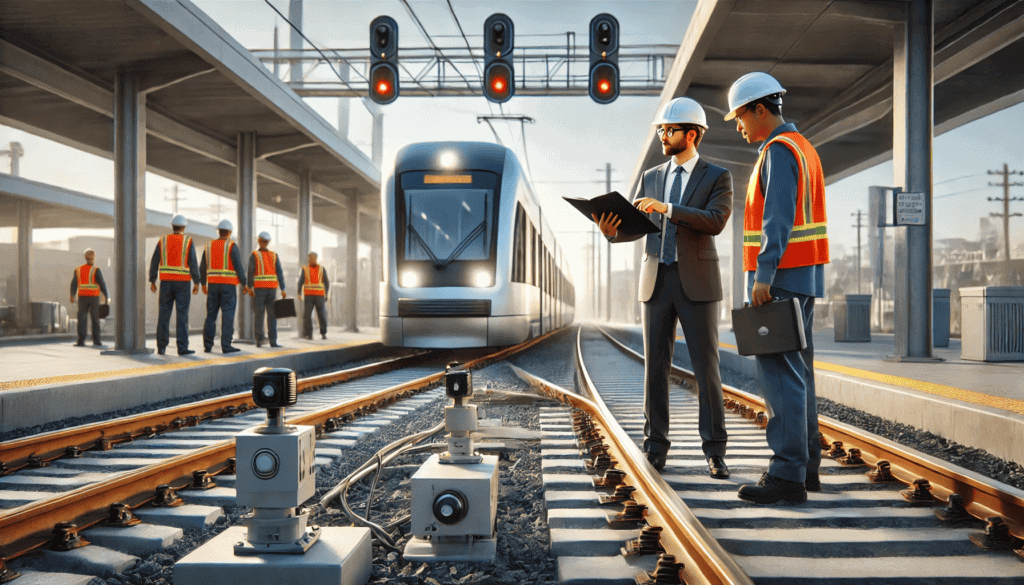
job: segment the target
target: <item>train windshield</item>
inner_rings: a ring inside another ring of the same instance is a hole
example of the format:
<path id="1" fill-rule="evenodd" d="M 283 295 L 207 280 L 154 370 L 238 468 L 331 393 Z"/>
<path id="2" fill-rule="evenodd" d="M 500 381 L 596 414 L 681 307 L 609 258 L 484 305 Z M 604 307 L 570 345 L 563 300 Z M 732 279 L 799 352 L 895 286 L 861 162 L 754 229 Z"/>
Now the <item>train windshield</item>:
<path id="1" fill-rule="evenodd" d="M 453 262 L 491 260 L 496 199 L 494 188 L 496 182 L 494 174 L 483 172 L 474 172 L 461 175 L 436 175 L 419 172 L 403 173 L 401 183 L 403 188 L 398 200 L 403 204 L 399 219 L 404 237 L 401 247 L 405 261 L 428 261 L 438 268 L 444 268 Z"/>

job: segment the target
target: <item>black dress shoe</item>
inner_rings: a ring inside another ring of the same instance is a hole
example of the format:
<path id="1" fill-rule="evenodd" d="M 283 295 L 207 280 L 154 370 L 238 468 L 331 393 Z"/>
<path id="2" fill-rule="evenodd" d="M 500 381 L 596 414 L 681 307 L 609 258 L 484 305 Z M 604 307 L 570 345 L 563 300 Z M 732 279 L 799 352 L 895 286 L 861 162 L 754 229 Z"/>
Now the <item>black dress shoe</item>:
<path id="1" fill-rule="evenodd" d="M 729 470 L 722 456 L 713 456 L 707 459 L 710 471 L 710 477 L 717 479 L 727 479 L 731 476 Z"/>
<path id="2" fill-rule="evenodd" d="M 212 347 L 207 347 L 205 348 L 204 349 L 204 353 L 212 353 Z"/>
<path id="3" fill-rule="evenodd" d="M 162 347 L 158 347 L 157 349 L 157 353 L 160 355 L 165 355 L 165 348 Z"/>
<path id="4" fill-rule="evenodd" d="M 232 346 L 228 346 L 230 347 L 223 348 L 222 351 L 225 354 L 233 353 L 242 351 L 240 350 L 242 349 Z"/>
<path id="5" fill-rule="evenodd" d="M 322 333 L 321 335 L 322 339 L 326 340 L 327 338 L 326 333 Z"/>
<path id="6" fill-rule="evenodd" d="M 665 467 L 667 459 L 667 453 L 658 453 L 649 451 L 645 453 L 648 462 L 659 472 Z"/>
<path id="7" fill-rule="evenodd" d="M 84 347 L 85 345 L 85 343 L 81 341 L 74 343 L 73 345 L 77 347 Z"/>
<path id="8" fill-rule="evenodd" d="M 811 492 L 821 492 L 822 488 L 819 472 L 811 472 L 809 471 L 806 473 L 805 486 L 806 491 Z"/>
<path id="9" fill-rule="evenodd" d="M 262 347 L 263 343 L 263 340 L 261 339 L 257 339 L 256 342 L 256 347 L 258 348 Z"/>
<path id="10" fill-rule="evenodd" d="M 738 498 L 760 504 L 769 504 L 784 501 L 790 503 L 802 503 L 807 501 L 807 493 L 803 482 L 791 482 L 765 473 L 758 485 L 746 485 L 739 487 Z"/>
<path id="11" fill-rule="evenodd" d="M 184 356 L 189 355 L 197 353 L 193 350 L 185 349 L 187 350 L 179 350 L 178 353 L 179 356 Z"/>
<path id="12" fill-rule="evenodd" d="M 275 343 L 270 343 L 270 347 L 277 348 L 283 347 L 279 344 Z"/>

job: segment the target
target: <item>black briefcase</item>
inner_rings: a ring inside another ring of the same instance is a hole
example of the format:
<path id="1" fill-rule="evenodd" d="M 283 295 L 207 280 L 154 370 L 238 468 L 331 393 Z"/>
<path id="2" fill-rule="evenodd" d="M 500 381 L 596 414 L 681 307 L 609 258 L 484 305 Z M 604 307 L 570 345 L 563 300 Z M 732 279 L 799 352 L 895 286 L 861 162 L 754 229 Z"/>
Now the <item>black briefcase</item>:
<path id="1" fill-rule="evenodd" d="M 104 319 L 109 316 L 110 308 L 109 304 L 101 304 L 98 308 L 98 319 Z"/>
<path id="2" fill-rule="evenodd" d="M 803 350 L 807 347 L 802 311 L 797 298 L 769 302 L 758 307 L 750 306 L 732 310 L 733 326 L 739 354 L 744 356 L 780 353 Z"/>
<path id="3" fill-rule="evenodd" d="M 274 302 L 274 314 L 276 318 L 281 319 L 279 318 L 296 317 L 297 315 L 294 300 L 295 299 L 288 298 L 284 299 L 279 299 Z"/>

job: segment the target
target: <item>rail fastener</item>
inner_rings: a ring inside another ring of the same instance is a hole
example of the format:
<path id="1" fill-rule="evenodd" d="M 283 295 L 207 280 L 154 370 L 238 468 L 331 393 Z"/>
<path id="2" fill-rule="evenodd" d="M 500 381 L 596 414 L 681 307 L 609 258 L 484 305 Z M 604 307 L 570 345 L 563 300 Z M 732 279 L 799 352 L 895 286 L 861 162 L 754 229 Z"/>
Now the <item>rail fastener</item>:
<path id="1" fill-rule="evenodd" d="M 831 444 L 831 448 L 827 451 L 826 455 L 833 459 L 839 459 L 847 456 L 847 452 L 844 448 L 842 441 L 833 441 Z"/>
<path id="2" fill-rule="evenodd" d="M 953 525 L 979 522 L 979 520 L 970 515 L 966 509 L 964 504 L 964 500 L 962 496 L 954 493 L 949 496 L 946 508 L 934 510 L 935 515 L 941 522 Z"/>
<path id="3" fill-rule="evenodd" d="M 987 525 L 984 533 L 972 534 L 969 538 L 975 544 L 989 551 L 996 551 L 1011 550 L 1013 543 L 1013 539 L 1009 531 L 1009 527 L 1001 517 L 996 516 L 987 519 Z"/>
<path id="4" fill-rule="evenodd" d="M 636 486 L 621 484 L 616 487 L 614 493 L 610 494 L 599 494 L 598 499 L 599 503 L 603 505 L 622 503 L 633 499 L 632 494 L 637 490 Z"/>
<path id="5" fill-rule="evenodd" d="M 620 549 L 621 554 L 626 557 L 656 554 L 661 554 L 666 551 L 661 543 L 661 535 L 664 527 L 647 525 L 642 528 L 640 535 L 636 538 L 627 540 L 623 548 Z"/>
<path id="6" fill-rule="evenodd" d="M 891 463 L 886 460 L 879 460 L 876 464 L 876 469 L 867 473 L 869 480 L 873 483 L 902 483 L 891 473 Z"/>
<path id="7" fill-rule="evenodd" d="M 605 513 L 609 528 L 614 529 L 632 528 L 639 524 L 644 523 L 646 514 L 647 506 L 631 499 L 624 502 L 623 510 L 616 512 L 609 511 Z"/>
<path id="8" fill-rule="evenodd" d="M 904 490 L 900 492 L 904 499 L 912 504 L 919 505 L 929 505 L 934 503 L 935 499 L 931 491 L 931 484 L 927 479 L 919 478 L 914 480 L 912 490 Z"/>
<path id="9" fill-rule="evenodd" d="M 129 527 L 139 524 L 143 521 L 136 516 L 128 505 L 122 502 L 117 502 L 110 505 L 108 509 L 108 515 L 107 519 L 103 521 L 102 525 L 109 527 Z"/>
<path id="10" fill-rule="evenodd" d="M 659 558 L 657 565 L 654 571 L 650 572 L 643 572 L 635 577 L 635 581 L 636 585 L 684 585 L 682 572 L 684 567 L 683 563 L 676 562 L 675 556 L 664 552 Z"/>
<path id="11" fill-rule="evenodd" d="M 623 483 L 627 475 L 625 471 L 614 468 L 610 468 L 605 470 L 603 477 L 596 477 L 591 480 L 595 489 L 607 489 L 614 490 L 619 485 Z"/>
<path id="12" fill-rule="evenodd" d="M 861 456 L 861 449 L 853 447 L 849 449 L 848 454 L 846 457 L 837 458 L 836 461 L 840 464 L 847 467 L 867 466 L 866 461 Z"/>
<path id="13" fill-rule="evenodd" d="M 52 531 L 52 537 L 47 548 L 52 551 L 65 552 L 86 546 L 92 544 L 78 534 L 78 526 L 70 522 L 59 522 L 54 527 Z"/>

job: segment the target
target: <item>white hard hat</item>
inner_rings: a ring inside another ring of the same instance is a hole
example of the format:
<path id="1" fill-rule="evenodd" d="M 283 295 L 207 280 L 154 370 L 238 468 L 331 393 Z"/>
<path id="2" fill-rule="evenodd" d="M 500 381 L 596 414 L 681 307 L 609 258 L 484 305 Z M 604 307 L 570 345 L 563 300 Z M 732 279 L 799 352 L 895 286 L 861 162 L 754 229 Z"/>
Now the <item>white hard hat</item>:
<path id="1" fill-rule="evenodd" d="M 781 96 L 787 92 L 776 79 L 767 73 L 759 72 L 753 72 L 745 75 L 734 82 L 729 91 L 728 100 L 730 110 L 724 119 L 728 121 L 735 118 L 737 110 L 744 105 L 761 98 L 769 97 L 772 102 L 778 105 L 782 104 Z"/>
<path id="2" fill-rule="evenodd" d="M 223 219 L 218 223 L 217 228 L 222 230 L 226 230 L 230 231 L 233 230 L 233 224 L 227 219 Z"/>
<path id="3" fill-rule="evenodd" d="M 271 239 L 270 233 L 266 231 L 263 231 L 258 234 L 258 239 L 261 239 L 270 243 Z"/>
<path id="4" fill-rule="evenodd" d="M 174 227 L 187 227 L 187 221 L 185 217 L 181 214 L 176 214 L 172 219 L 170 224 Z"/>
<path id="5" fill-rule="evenodd" d="M 692 99 L 684 97 L 680 97 L 672 100 L 664 105 L 658 115 L 652 123 L 652 125 L 670 124 L 691 124 L 699 126 L 707 130 L 708 127 L 704 110 L 697 102 Z"/>

